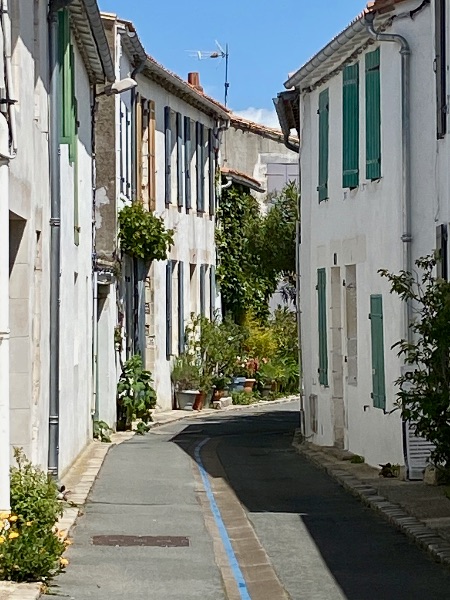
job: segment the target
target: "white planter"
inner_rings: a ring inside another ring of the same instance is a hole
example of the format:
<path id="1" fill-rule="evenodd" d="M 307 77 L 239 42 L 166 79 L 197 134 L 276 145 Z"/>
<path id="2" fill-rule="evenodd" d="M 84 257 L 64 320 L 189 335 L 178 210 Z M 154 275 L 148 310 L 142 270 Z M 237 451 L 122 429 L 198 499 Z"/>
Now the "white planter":
<path id="1" fill-rule="evenodd" d="M 185 390 L 176 392 L 176 396 L 178 408 L 182 410 L 193 410 L 193 405 L 197 396 L 199 392 L 198 390 Z"/>

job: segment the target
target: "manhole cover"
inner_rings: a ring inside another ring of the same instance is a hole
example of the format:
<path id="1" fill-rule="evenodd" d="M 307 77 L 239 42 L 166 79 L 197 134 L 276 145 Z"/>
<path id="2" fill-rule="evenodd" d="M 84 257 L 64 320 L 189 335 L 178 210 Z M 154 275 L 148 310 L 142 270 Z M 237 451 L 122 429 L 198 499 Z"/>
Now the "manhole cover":
<path id="1" fill-rule="evenodd" d="M 108 546 L 129 547 L 133 546 L 148 547 L 187 547 L 190 545 L 189 538 L 184 536 L 141 536 L 119 535 L 97 535 L 92 538 L 93 545 L 100 546 Z"/>

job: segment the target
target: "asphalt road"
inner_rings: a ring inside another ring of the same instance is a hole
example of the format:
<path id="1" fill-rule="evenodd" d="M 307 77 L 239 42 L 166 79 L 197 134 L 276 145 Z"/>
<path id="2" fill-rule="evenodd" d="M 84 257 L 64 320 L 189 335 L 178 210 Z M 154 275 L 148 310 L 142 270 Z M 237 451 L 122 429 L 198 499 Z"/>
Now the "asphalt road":
<path id="1" fill-rule="evenodd" d="M 196 448 L 207 437 L 216 456 L 271 562 L 280 582 L 293 600 L 450 600 L 450 574 L 395 530 L 295 452 L 291 446 L 293 432 L 298 422 L 296 403 L 269 406 L 263 410 L 251 408 L 236 412 L 219 413 L 213 417 L 187 420 L 155 429 L 147 436 L 134 438 L 110 451 L 89 499 L 84 516 L 79 519 L 69 557 L 71 563 L 66 573 L 57 579 L 51 593 L 66 598 L 108 600 L 122 599 L 187 600 L 193 598 L 220 600 L 227 598 L 218 559 L 217 544 L 222 541 L 217 535 L 215 541 L 204 521 L 213 520 L 205 507 L 207 495 L 194 461 Z M 115 547 L 92 545 L 93 535 L 187 536 L 190 547 Z M 210 461 L 204 460 L 212 482 L 218 477 Z M 269 594 L 262 595 L 251 600 L 269 599 Z"/>

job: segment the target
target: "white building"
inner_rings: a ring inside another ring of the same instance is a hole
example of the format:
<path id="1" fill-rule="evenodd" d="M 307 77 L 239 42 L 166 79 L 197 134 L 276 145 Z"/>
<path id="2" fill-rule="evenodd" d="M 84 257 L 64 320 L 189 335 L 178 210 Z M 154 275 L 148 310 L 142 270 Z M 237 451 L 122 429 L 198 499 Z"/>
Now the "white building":
<path id="1" fill-rule="evenodd" d="M 303 362 L 307 437 L 318 444 L 339 446 L 364 457 L 369 464 L 393 463 L 406 464 L 410 478 L 420 478 L 430 445 L 413 437 L 395 409 L 396 395 L 395 381 L 400 375 L 402 364 L 391 345 L 408 335 L 409 313 L 377 271 L 384 268 L 392 272 L 412 269 L 414 260 L 441 248 L 443 256 L 443 274 L 447 275 L 447 229 L 450 218 L 448 171 L 449 152 L 447 129 L 449 10 L 446 1 L 378 0 L 285 82 L 288 92 L 281 93 L 275 103 L 285 134 L 295 127 L 300 134 L 301 193 L 301 291 Z"/>
<path id="2" fill-rule="evenodd" d="M 21 446 L 32 461 L 60 475 L 68 468 L 92 436 L 91 406 L 92 402 L 92 252 L 93 174 L 91 109 L 96 85 L 114 80 L 114 70 L 95 0 L 74 0 L 63 10 L 54 2 L 21 0 L 2 4 L 6 8 L 1 17 L 0 98 L 6 101 L 0 105 L 0 196 L 2 200 L 0 266 L 2 299 L 0 303 L 0 377 L 2 384 L 0 419 L 2 493 L 10 454 L 8 447 Z M 7 503 L 2 494 L 1 507 Z"/>
<path id="3" fill-rule="evenodd" d="M 218 163 L 219 137 L 228 120 L 228 112 L 218 103 L 206 96 L 200 87 L 197 74 L 190 74 L 190 83 L 171 73 L 147 55 L 131 23 L 117 19 L 116 15 L 103 14 L 103 21 L 109 43 L 114 55 L 116 78 L 131 76 L 139 83 L 136 89 L 116 100 L 105 98 L 100 99 L 97 114 L 97 170 L 96 211 L 97 215 L 96 248 L 99 269 L 111 269 L 117 256 L 117 215 L 121 207 L 130 202 L 141 201 L 146 209 L 163 218 L 166 229 L 174 229 L 174 244 L 166 262 L 156 260 L 149 269 L 142 261 L 125 256 L 121 257 L 123 276 L 118 289 L 119 305 L 118 315 L 114 302 L 110 303 L 109 324 L 115 322 L 123 332 L 125 358 L 137 352 L 143 356 L 145 367 L 152 372 L 160 410 L 172 409 L 171 362 L 183 348 L 185 327 L 191 313 L 210 315 L 216 307 L 215 268 L 215 246 L 216 170 Z M 115 399 L 102 383 L 99 388 L 99 418 L 114 424 Z M 110 149 L 116 150 L 114 160 Z"/>

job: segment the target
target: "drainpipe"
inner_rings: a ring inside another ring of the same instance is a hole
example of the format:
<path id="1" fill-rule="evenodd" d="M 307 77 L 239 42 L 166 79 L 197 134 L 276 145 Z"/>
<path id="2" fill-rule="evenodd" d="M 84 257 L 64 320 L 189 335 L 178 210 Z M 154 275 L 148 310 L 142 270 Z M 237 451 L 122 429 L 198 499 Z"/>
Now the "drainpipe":
<path id="1" fill-rule="evenodd" d="M 60 110 L 61 100 L 60 95 L 58 31 L 58 11 L 70 4 L 73 0 L 55 0 L 50 3 L 48 19 L 49 23 L 50 120 L 49 139 L 51 210 L 50 223 L 50 359 L 49 405 L 48 472 L 57 479 L 59 470 L 59 395 L 60 373 L 60 291 L 61 235 L 60 227 L 61 221 L 60 150 Z"/>
<path id="2" fill-rule="evenodd" d="M 289 132 L 288 132 L 284 134 L 284 145 L 289 149 L 294 152 L 299 153 L 299 146 L 293 143 L 289 140 Z"/>
<path id="3" fill-rule="evenodd" d="M 10 449 L 9 354 L 10 331 L 9 326 L 9 179 L 9 161 L 15 157 L 17 148 L 16 137 L 14 98 L 11 69 L 11 25 L 8 10 L 7 0 L 2 0 L 1 4 L 0 25 L 0 100 L 4 101 L 0 105 L 0 380 L 2 387 L 2 392 L 0 396 L 0 511 L 10 512 L 10 482 L 9 469 Z M 9 115 L 9 124 L 8 122 L 5 115 Z"/>
<path id="4" fill-rule="evenodd" d="M 403 245 L 403 269 L 411 273 L 413 269 L 411 246 L 412 239 L 411 226 L 411 158 L 410 151 L 411 147 L 410 136 L 410 62 L 411 50 L 408 42 L 402 35 L 382 33 L 375 31 L 374 26 L 375 13 L 368 13 L 365 17 L 365 23 L 368 33 L 376 40 L 380 42 L 392 42 L 400 45 L 401 62 L 402 114 L 401 124 L 402 128 L 402 224 L 403 232 L 401 238 Z M 404 310 L 404 334 L 407 341 L 412 343 L 412 332 L 409 326 L 412 320 L 412 307 L 411 300 L 406 300 Z"/>

